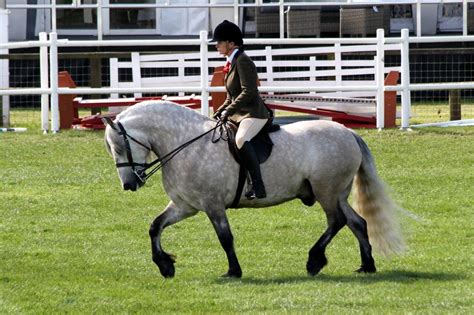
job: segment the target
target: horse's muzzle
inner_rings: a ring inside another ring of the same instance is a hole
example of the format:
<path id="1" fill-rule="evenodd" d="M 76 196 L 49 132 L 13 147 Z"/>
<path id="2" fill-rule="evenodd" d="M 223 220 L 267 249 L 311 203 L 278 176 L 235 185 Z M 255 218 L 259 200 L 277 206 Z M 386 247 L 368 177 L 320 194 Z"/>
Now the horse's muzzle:
<path id="1" fill-rule="evenodd" d="M 127 190 L 136 191 L 145 184 L 145 181 L 140 177 L 136 174 L 135 173 L 134 179 L 123 183 L 123 189 L 127 191 Z"/>

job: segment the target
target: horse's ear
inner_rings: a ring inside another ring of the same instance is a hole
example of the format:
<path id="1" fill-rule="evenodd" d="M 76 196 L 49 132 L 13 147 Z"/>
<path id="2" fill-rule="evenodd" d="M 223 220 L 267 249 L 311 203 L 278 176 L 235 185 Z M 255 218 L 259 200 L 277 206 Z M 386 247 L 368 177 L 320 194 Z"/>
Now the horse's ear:
<path id="1" fill-rule="evenodd" d="M 103 121 L 104 125 L 107 125 L 108 124 L 111 128 L 117 131 L 118 130 L 115 125 L 115 124 L 110 117 L 103 117 L 102 119 L 102 123 Z"/>

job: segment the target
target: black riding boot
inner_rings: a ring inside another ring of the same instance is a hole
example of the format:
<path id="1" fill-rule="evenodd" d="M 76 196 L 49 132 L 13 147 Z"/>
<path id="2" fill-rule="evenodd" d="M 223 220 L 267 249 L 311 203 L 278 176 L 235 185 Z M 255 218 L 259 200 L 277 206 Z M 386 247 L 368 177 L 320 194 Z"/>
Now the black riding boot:
<path id="1" fill-rule="evenodd" d="M 245 194 L 247 199 L 262 198 L 266 198 L 266 193 L 260 170 L 260 164 L 258 160 L 256 152 L 254 148 L 251 143 L 247 141 L 242 147 L 239 151 L 241 157 L 243 161 L 244 165 L 249 172 L 252 183 L 252 189 Z"/>

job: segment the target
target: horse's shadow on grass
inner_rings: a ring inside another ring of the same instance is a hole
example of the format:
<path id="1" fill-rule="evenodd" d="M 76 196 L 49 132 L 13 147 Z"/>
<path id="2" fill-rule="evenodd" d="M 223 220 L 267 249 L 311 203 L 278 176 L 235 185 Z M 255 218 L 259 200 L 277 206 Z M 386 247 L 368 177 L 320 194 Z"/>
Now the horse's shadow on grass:
<path id="1" fill-rule="evenodd" d="M 270 278 L 260 278 L 244 277 L 235 281 L 239 281 L 243 284 L 265 285 L 272 284 L 277 284 L 300 283 L 306 282 L 349 283 L 371 283 L 386 282 L 409 283 L 419 281 L 427 280 L 439 282 L 446 282 L 466 279 L 466 275 L 457 273 L 433 272 L 418 272 L 403 270 L 395 270 L 391 271 L 380 272 L 373 274 L 356 274 L 340 275 L 320 274 L 316 276 L 294 276 Z M 222 278 L 216 281 L 220 283 L 225 283 L 232 280 L 226 278 Z"/>

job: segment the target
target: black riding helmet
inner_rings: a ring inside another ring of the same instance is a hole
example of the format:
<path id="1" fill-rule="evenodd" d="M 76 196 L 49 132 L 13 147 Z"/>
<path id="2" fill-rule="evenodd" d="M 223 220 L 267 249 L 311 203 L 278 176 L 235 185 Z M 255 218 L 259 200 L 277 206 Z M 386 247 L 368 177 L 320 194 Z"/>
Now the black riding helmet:
<path id="1" fill-rule="evenodd" d="M 229 41 L 234 42 L 238 46 L 243 46 L 243 36 L 241 31 L 239 27 L 235 24 L 225 19 L 223 22 L 216 26 L 214 30 L 212 39 L 210 40 L 211 42 L 222 41 Z"/>

